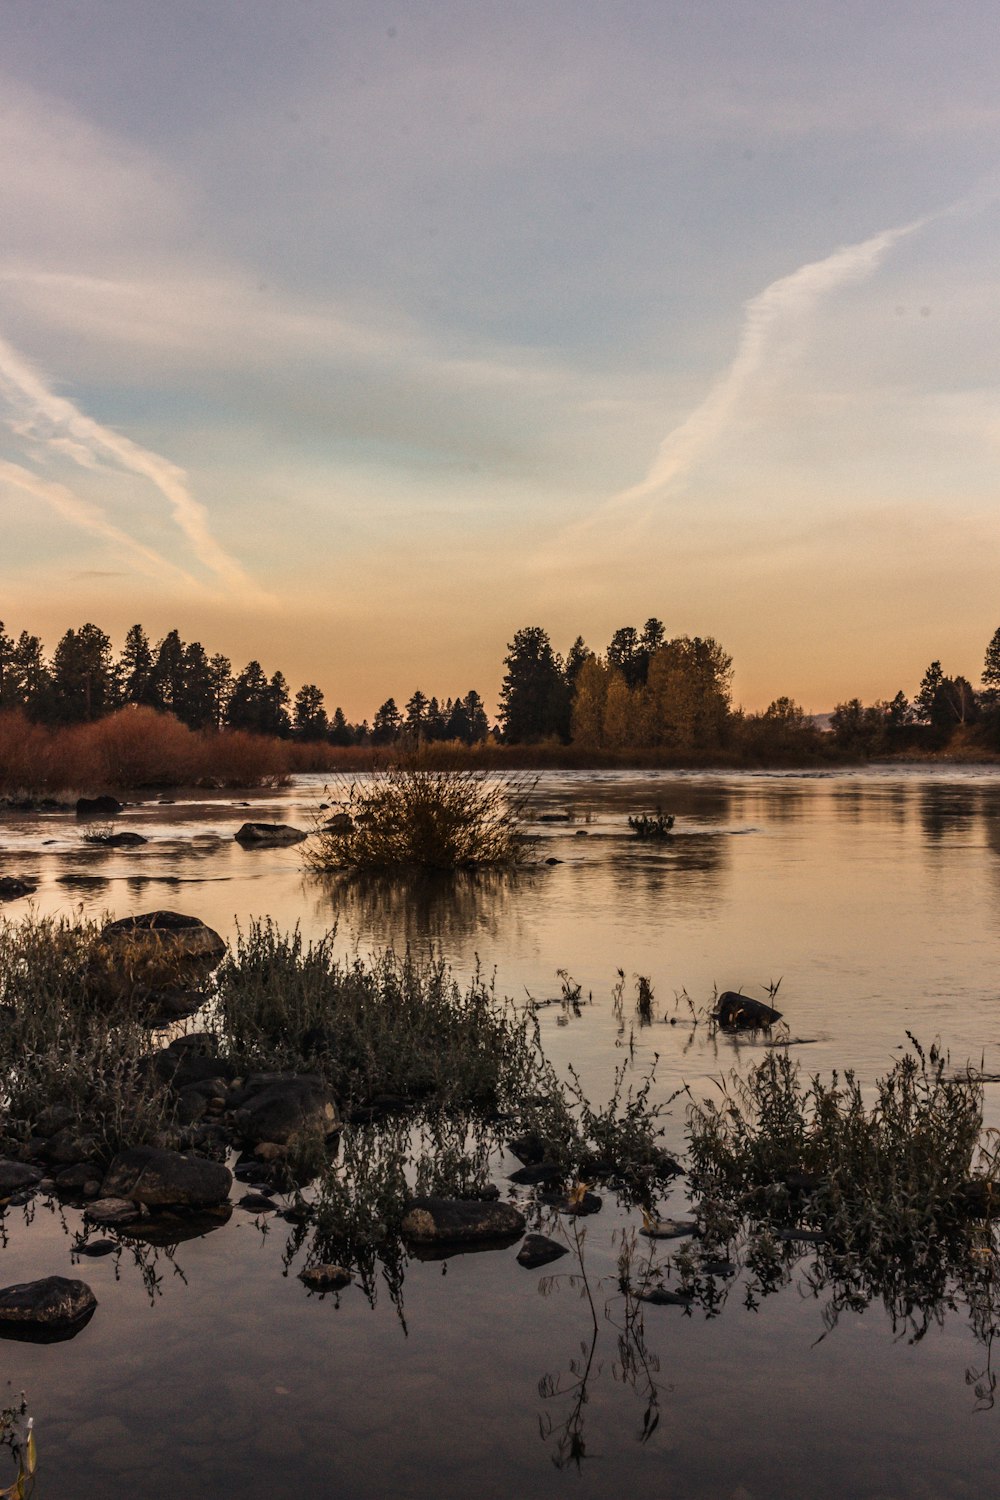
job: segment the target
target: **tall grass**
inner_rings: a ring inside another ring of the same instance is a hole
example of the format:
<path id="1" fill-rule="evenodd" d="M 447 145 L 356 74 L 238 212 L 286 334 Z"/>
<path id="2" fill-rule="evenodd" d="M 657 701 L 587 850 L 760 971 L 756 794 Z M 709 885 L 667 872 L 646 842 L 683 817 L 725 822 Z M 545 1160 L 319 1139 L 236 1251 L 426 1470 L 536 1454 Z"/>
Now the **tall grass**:
<path id="1" fill-rule="evenodd" d="M 411 758 L 377 769 L 368 779 L 341 787 L 337 805 L 341 815 L 333 827 L 320 826 L 305 855 L 312 870 L 323 873 L 345 867 L 365 872 L 392 869 L 450 870 L 464 868 L 515 865 L 525 857 L 525 842 L 517 823 L 529 787 L 483 771 L 439 769 L 427 766 L 421 758 Z"/>

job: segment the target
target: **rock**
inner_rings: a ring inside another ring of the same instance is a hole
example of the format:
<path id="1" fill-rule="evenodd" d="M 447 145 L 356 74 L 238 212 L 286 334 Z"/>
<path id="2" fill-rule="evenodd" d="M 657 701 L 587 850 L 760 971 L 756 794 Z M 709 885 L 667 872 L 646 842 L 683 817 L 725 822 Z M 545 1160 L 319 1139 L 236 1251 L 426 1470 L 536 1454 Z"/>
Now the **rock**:
<path id="1" fill-rule="evenodd" d="M 547 866 L 553 866 L 560 865 L 563 861 L 551 855 L 550 857 L 546 858 L 544 862 Z"/>
<path id="2" fill-rule="evenodd" d="M 244 1195 L 238 1202 L 237 1207 L 256 1214 L 274 1212 L 277 1206 L 267 1197 L 263 1194 L 258 1192 L 251 1192 Z"/>
<path id="3" fill-rule="evenodd" d="M 226 1166 L 202 1157 L 146 1146 L 125 1150 L 112 1161 L 101 1188 L 102 1198 L 120 1198 L 151 1207 L 174 1206 L 209 1208 L 224 1203 L 228 1198 L 233 1176 Z"/>
<path id="4" fill-rule="evenodd" d="M 350 815 L 345 812 L 338 812 L 325 821 L 322 826 L 324 830 L 339 833 L 351 833 L 354 828 L 354 822 Z"/>
<path id="5" fill-rule="evenodd" d="M 781 1018 L 782 1013 L 762 1003 L 734 992 L 725 992 L 719 997 L 713 1018 L 723 1030 L 759 1029 L 768 1027 Z"/>
<path id="6" fill-rule="evenodd" d="M 140 1217 L 140 1211 L 136 1204 L 130 1200 L 116 1197 L 104 1197 L 91 1202 L 85 1210 L 85 1218 L 89 1221 L 111 1227 L 131 1223 Z"/>
<path id="7" fill-rule="evenodd" d="M 544 1192 L 539 1195 L 539 1201 L 546 1206 L 554 1208 L 556 1212 L 572 1216 L 587 1216 L 599 1212 L 602 1206 L 602 1198 L 588 1190 L 581 1193 L 572 1191 L 566 1194 L 558 1192 Z"/>
<path id="8" fill-rule="evenodd" d="M 650 1285 L 639 1292 L 639 1299 L 652 1304 L 688 1307 L 693 1303 L 693 1294 L 657 1285 Z"/>
<path id="9" fill-rule="evenodd" d="M 15 900 L 33 894 L 37 887 L 36 883 L 25 879 L 8 876 L 1 876 L 0 881 L 0 900 L 4 901 Z"/>
<path id="10" fill-rule="evenodd" d="M 122 1225 L 119 1232 L 123 1239 L 139 1241 L 157 1247 L 174 1246 L 182 1242 L 200 1238 L 225 1226 L 232 1216 L 232 1204 L 227 1203 L 205 1208 L 167 1208 L 148 1213 L 127 1224 Z"/>
<path id="11" fill-rule="evenodd" d="M 273 1078 L 263 1075 L 265 1080 L 257 1091 L 252 1089 L 253 1080 L 249 1080 L 243 1096 L 243 1106 L 234 1112 L 234 1122 L 245 1140 L 252 1144 L 266 1142 L 284 1145 L 295 1135 L 316 1130 L 327 1136 L 341 1127 L 330 1089 L 319 1075 L 297 1075 Z"/>
<path id="12" fill-rule="evenodd" d="M 42 1179 L 42 1173 L 33 1166 L 3 1158 L 0 1162 L 0 1198 L 7 1198 L 12 1194 L 37 1185 Z"/>
<path id="13" fill-rule="evenodd" d="M 575 831 L 575 837 L 588 837 L 589 835 L 588 830 L 584 829 L 580 829 Z"/>
<path id="14" fill-rule="evenodd" d="M 82 1195 L 89 1198 L 96 1198 L 100 1190 L 102 1171 L 98 1165 L 91 1161 L 84 1161 L 74 1165 L 68 1166 L 55 1175 L 55 1189 L 62 1195 Z"/>
<path id="15" fill-rule="evenodd" d="M 98 1154 L 98 1143 L 94 1136 L 80 1133 L 74 1126 L 66 1126 L 46 1141 L 41 1153 L 46 1161 L 56 1166 L 74 1166 L 79 1163 L 89 1161 Z"/>
<path id="16" fill-rule="evenodd" d="M 523 1235 L 525 1228 L 525 1217 L 510 1203 L 423 1197 L 408 1201 L 402 1224 L 402 1233 L 407 1239 L 419 1243 L 447 1246 L 480 1243 L 509 1243 Z"/>
<path id="17" fill-rule="evenodd" d="M 84 840 L 88 843 L 114 848 L 135 847 L 146 844 L 150 841 L 144 836 L 132 831 L 123 831 L 116 833 L 99 833 L 86 835 Z"/>
<path id="18" fill-rule="evenodd" d="M 570 821 L 570 814 L 567 812 L 556 812 L 540 814 L 537 821 L 540 823 L 566 823 Z"/>
<path id="19" fill-rule="evenodd" d="M 351 1284 L 352 1278 L 350 1271 L 333 1263 L 306 1268 L 299 1273 L 299 1278 L 310 1290 L 322 1292 L 338 1290 Z"/>
<path id="20" fill-rule="evenodd" d="M 508 1150 L 520 1161 L 525 1165 L 532 1165 L 544 1162 L 549 1155 L 552 1149 L 549 1142 L 536 1131 L 532 1130 L 508 1142 Z"/>
<path id="21" fill-rule="evenodd" d="M 236 841 L 244 845 L 261 846 L 277 846 L 295 844 L 305 839 L 308 834 L 304 831 L 285 824 L 248 823 L 242 825 L 234 836 Z"/>
<path id="22" fill-rule="evenodd" d="M 552 1184 L 561 1181 L 566 1174 L 564 1169 L 556 1163 L 542 1162 L 523 1166 L 509 1175 L 508 1180 L 518 1185 Z"/>
<path id="23" fill-rule="evenodd" d="M 117 1241 L 105 1238 L 79 1242 L 72 1246 L 72 1254 L 91 1258 L 99 1258 L 112 1253 L 119 1248 Z"/>
<path id="24" fill-rule="evenodd" d="M 53 1342 L 72 1337 L 88 1322 L 98 1304 L 93 1292 L 84 1282 L 56 1276 L 51 1276 L 31 1282 L 15 1284 L 0 1290 L 0 1336 L 41 1342 Z"/>
<path id="25" fill-rule="evenodd" d="M 657 1239 L 672 1239 L 698 1234 L 698 1225 L 695 1220 L 678 1220 L 670 1219 L 656 1220 L 644 1215 L 644 1226 L 641 1232 L 648 1238 Z"/>
<path id="26" fill-rule="evenodd" d="M 114 816 L 124 811 L 124 805 L 115 797 L 111 795 L 102 795 L 95 798 L 82 797 L 78 799 L 75 810 L 78 818 L 90 819 L 105 818 Z"/>
<path id="27" fill-rule="evenodd" d="M 165 910 L 159 910 L 114 921 L 102 929 L 101 940 L 105 946 L 130 955 L 161 957 L 165 959 L 222 959 L 227 947 L 220 935 L 197 918 Z"/>
<path id="28" fill-rule="evenodd" d="M 520 1265 L 529 1269 L 534 1269 L 552 1262 L 568 1253 L 568 1247 L 547 1236 L 539 1234 L 528 1234 L 525 1239 L 516 1258 Z"/>

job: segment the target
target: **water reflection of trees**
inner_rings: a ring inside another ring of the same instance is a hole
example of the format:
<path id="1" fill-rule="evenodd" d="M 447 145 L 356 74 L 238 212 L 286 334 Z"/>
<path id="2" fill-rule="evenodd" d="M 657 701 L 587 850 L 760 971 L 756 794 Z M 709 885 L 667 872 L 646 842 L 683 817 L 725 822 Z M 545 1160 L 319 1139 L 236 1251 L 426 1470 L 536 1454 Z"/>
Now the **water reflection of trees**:
<path id="1" fill-rule="evenodd" d="M 950 835 L 967 833 L 981 812 L 981 801 L 979 788 L 932 783 L 921 787 L 920 804 L 920 817 L 923 834 L 928 843 L 937 844 Z"/>
<path id="2" fill-rule="evenodd" d="M 542 878 L 539 872 L 528 869 L 516 871 L 460 871 L 455 873 L 363 876 L 347 873 L 311 878 L 307 888 L 316 892 L 315 911 L 323 925 L 342 920 L 352 935 L 378 944 L 390 942 L 396 947 L 451 952 L 479 936 L 496 940 L 515 907 L 514 896 Z"/>

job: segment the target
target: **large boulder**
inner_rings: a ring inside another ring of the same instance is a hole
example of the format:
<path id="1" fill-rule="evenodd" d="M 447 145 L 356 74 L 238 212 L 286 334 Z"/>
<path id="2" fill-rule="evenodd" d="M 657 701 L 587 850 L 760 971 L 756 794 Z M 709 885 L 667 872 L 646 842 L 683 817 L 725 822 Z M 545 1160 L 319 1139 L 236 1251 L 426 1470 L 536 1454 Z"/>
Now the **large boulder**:
<path id="1" fill-rule="evenodd" d="M 223 1164 L 190 1154 L 143 1146 L 129 1149 L 116 1156 L 109 1167 L 100 1190 L 101 1199 L 117 1198 L 152 1207 L 211 1208 L 228 1200 L 233 1175 Z"/>
<path id="2" fill-rule="evenodd" d="M 511 1243 L 523 1235 L 526 1227 L 525 1217 L 512 1205 L 501 1201 L 492 1201 L 419 1197 L 408 1202 L 402 1224 L 402 1234 L 414 1244 L 438 1247 L 467 1246 L 479 1244 L 500 1245 Z"/>
<path id="3" fill-rule="evenodd" d="M 267 1141 L 285 1145 L 293 1136 L 317 1132 L 328 1135 L 339 1129 L 341 1122 L 329 1087 L 318 1074 L 304 1075 L 261 1075 L 248 1079 L 241 1106 L 234 1113 L 234 1122 L 243 1138 L 252 1145 Z"/>
<path id="4" fill-rule="evenodd" d="M 104 946 L 127 955 L 153 955 L 166 958 L 205 959 L 220 960 L 227 949 L 222 937 L 198 918 L 166 910 L 158 910 L 117 920 L 102 928 L 101 941 Z"/>
<path id="5" fill-rule="evenodd" d="M 124 810 L 124 805 L 115 797 L 111 795 L 101 795 L 94 798 L 80 797 L 76 804 L 76 816 L 85 819 L 95 819 L 106 818 L 115 816 Z"/>
<path id="6" fill-rule="evenodd" d="M 14 1194 L 33 1187 L 41 1181 L 42 1173 L 37 1168 L 24 1163 L 7 1159 L 0 1159 L 0 1199 L 5 1199 Z"/>
<path id="7" fill-rule="evenodd" d="M 254 822 L 248 822 L 243 824 L 234 836 L 236 841 L 245 846 L 257 847 L 291 845 L 302 841 L 307 837 L 307 833 L 290 825 Z"/>
<path id="8" fill-rule="evenodd" d="M 38 1342 L 55 1342 L 73 1337 L 89 1320 L 98 1304 L 88 1284 L 78 1280 L 51 1276 L 31 1282 L 15 1284 L 0 1290 L 0 1336 Z"/>
<path id="9" fill-rule="evenodd" d="M 765 1004 L 735 992 L 725 992 L 720 995 L 712 1017 L 723 1030 L 751 1030 L 769 1027 L 781 1018 L 782 1013 Z"/>

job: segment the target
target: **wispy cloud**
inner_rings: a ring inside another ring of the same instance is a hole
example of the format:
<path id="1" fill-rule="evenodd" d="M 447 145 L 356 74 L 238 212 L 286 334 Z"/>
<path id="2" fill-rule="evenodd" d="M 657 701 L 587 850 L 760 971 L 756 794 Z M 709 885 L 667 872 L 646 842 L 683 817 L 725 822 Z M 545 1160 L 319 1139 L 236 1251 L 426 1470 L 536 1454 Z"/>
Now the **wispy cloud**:
<path id="1" fill-rule="evenodd" d="M 80 497 L 63 484 L 45 479 L 16 463 L 0 460 L 0 486 L 9 486 L 42 501 L 65 520 L 82 529 L 113 543 L 125 553 L 139 570 L 151 577 L 175 583 L 179 580 L 191 585 L 195 582 L 191 575 L 173 564 L 152 549 L 137 541 L 112 523 L 100 508 Z"/>
<path id="2" fill-rule="evenodd" d="M 29 362 L 4 339 L 0 337 L 0 392 L 12 411 L 11 427 L 18 435 L 88 470 L 109 464 L 149 482 L 168 501 L 174 521 L 190 545 L 198 561 L 230 589 L 240 593 L 260 593 L 241 565 L 220 546 L 211 532 L 205 507 L 192 495 L 184 471 L 169 460 L 94 420 L 68 399 L 54 392 Z M 47 487 L 78 502 L 63 509 L 67 518 L 81 522 L 85 513 L 93 530 L 93 512 L 61 485 Z M 132 547 L 152 558 L 157 555 L 133 542 Z M 125 538 L 125 533 L 112 526 L 117 541 Z M 17 471 L 18 465 L 4 465 Z"/>
<path id="3" fill-rule="evenodd" d="M 590 546 L 599 537 L 603 547 L 609 538 L 634 535 L 649 520 L 656 507 L 726 433 L 757 382 L 777 376 L 822 299 L 849 283 L 862 281 L 874 273 L 892 247 L 930 222 L 930 216 L 888 229 L 778 278 L 746 303 L 736 352 L 730 364 L 697 407 L 665 437 L 644 477 L 611 497 L 594 512 L 565 530 L 556 547 L 539 560 L 543 568 L 568 561 L 567 548 Z"/>

